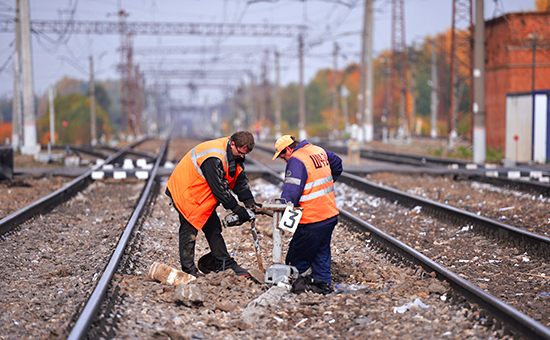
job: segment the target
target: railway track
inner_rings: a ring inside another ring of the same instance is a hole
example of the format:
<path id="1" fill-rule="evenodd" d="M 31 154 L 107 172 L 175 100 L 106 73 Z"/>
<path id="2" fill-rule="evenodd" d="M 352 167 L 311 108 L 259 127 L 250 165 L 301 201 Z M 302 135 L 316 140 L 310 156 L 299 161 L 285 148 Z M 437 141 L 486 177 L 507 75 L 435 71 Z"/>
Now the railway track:
<path id="1" fill-rule="evenodd" d="M 5 308 L 0 321 L 6 327 L 0 337 L 12 339 L 31 338 L 45 338 L 65 334 L 67 325 L 83 304 L 103 273 L 106 262 L 119 242 L 125 225 L 143 188 L 143 181 L 134 180 L 110 182 L 92 182 L 91 173 L 97 168 L 92 168 L 63 187 L 1 220 L 2 231 L 2 278 L 0 282 Z M 122 149 L 107 159 L 106 163 L 115 162 L 129 149 L 144 142 L 140 141 Z"/>
<path id="2" fill-rule="evenodd" d="M 177 268 L 177 216 L 162 193 L 152 194 L 151 211 L 139 221 L 135 217 L 137 228 L 118 243 L 128 243 L 131 250 L 119 252 L 117 263 L 124 264 L 101 278 L 111 276 L 114 282 L 105 284 L 100 294 L 90 300 L 96 301 L 83 326 L 72 327 L 71 338 L 97 337 L 140 338 L 154 334 L 168 336 L 172 331 L 200 338 L 220 336 L 247 338 L 261 338 L 278 335 L 304 337 L 303 332 L 346 337 L 374 332 L 380 336 L 400 334 L 406 338 L 410 331 L 421 332 L 423 338 L 436 339 L 449 335 L 475 338 L 506 337 L 509 328 L 526 339 L 549 339 L 548 328 L 514 309 L 502 309 L 503 302 L 493 297 L 487 297 L 485 291 L 467 281 L 460 275 L 440 267 L 441 256 L 434 261 L 418 252 L 428 245 L 405 239 L 402 243 L 362 220 L 371 218 L 375 214 L 367 203 L 359 203 L 352 196 L 344 199 L 358 209 L 354 213 L 342 212 L 341 219 L 353 230 L 367 228 L 367 233 L 345 230 L 340 225 L 334 237 L 333 277 L 335 282 L 352 283 L 370 287 L 367 293 L 353 294 L 345 293 L 322 297 L 308 295 L 288 296 L 284 307 L 279 306 L 251 321 L 262 322 L 262 330 L 245 318 L 248 303 L 258 297 L 268 287 L 220 273 L 196 281 L 205 297 L 202 305 L 190 306 L 175 303 L 171 296 L 173 288 L 153 282 L 146 277 L 148 266 L 154 261 L 165 262 Z M 232 249 L 238 261 L 250 267 L 254 266 L 252 240 L 245 228 L 227 230 L 228 247 Z M 395 219 L 399 225 L 398 214 L 417 217 L 416 203 L 400 206 L 394 204 L 395 195 L 383 205 L 390 208 L 385 220 Z M 397 317 L 393 315 L 392 308 L 411 300 L 413 296 L 419 298 L 432 306 L 426 309 L 420 308 Z M 263 259 L 270 259 L 269 220 L 258 220 Z M 258 178 L 253 184 L 258 196 L 268 200 L 281 189 Z M 352 175 L 345 176 L 340 190 L 344 195 L 361 187 Z M 436 291 L 428 287 L 437 283 L 437 278 L 444 278 L 454 289 L 453 295 L 440 286 Z M 279 173 L 266 169 L 269 179 L 274 182 L 280 179 Z M 376 200 L 372 194 L 353 192 L 363 200 Z M 198 255 L 207 251 L 204 241 L 199 240 Z M 450 235 L 456 236 L 457 224 L 447 226 Z M 482 234 L 476 242 L 492 243 Z M 441 318 L 456 326 L 450 328 L 440 323 Z M 481 306 L 464 308 L 464 297 L 471 304 Z M 546 246 L 535 244 L 540 253 L 544 253 Z M 404 264 L 391 264 L 397 259 L 406 259 Z M 439 220 L 438 216 L 422 218 L 427 221 Z M 521 246 L 528 247 L 531 241 L 522 240 Z M 457 303 L 442 302 L 441 296 Z M 422 215 L 427 213 L 428 208 L 421 208 Z M 402 329 L 405 324 L 412 328 L 406 331 Z M 69 330 L 66 326 L 59 334 Z M 94 319 L 91 315 L 98 313 L 98 317 Z M 448 263 L 460 262 L 455 259 Z"/>
<path id="3" fill-rule="evenodd" d="M 550 196 L 550 172 L 535 166 L 524 165 L 511 168 L 504 168 L 493 165 L 478 165 L 464 160 L 417 155 L 401 153 L 370 149 L 360 149 L 360 157 L 366 159 L 400 165 L 407 165 L 419 168 L 428 173 L 450 173 L 468 179 L 495 185 L 499 186 L 503 186 Z M 326 149 L 339 154 L 348 154 L 347 147 L 327 144 L 323 144 Z"/>
<path id="4" fill-rule="evenodd" d="M 426 271 L 436 273 L 439 278 L 449 281 L 456 292 L 470 299 L 471 302 L 479 305 L 505 324 L 515 329 L 528 338 L 536 339 L 550 337 L 550 329 L 538 323 L 526 315 L 521 313 L 444 267 L 438 264 L 411 247 L 423 241 L 426 247 L 432 239 L 444 243 L 454 239 L 452 230 L 451 237 L 426 235 L 426 230 L 439 228 L 436 224 L 424 227 L 414 241 L 409 236 L 408 225 L 413 229 L 416 223 L 407 218 L 396 222 L 397 215 L 418 215 L 421 211 L 425 220 L 436 220 L 449 221 L 455 226 L 455 230 L 462 230 L 479 232 L 493 239 L 504 242 L 504 246 L 493 250 L 493 254 L 503 254 L 502 248 L 513 248 L 516 252 L 511 259 L 520 258 L 538 262 L 543 271 L 548 269 L 544 261 L 550 250 L 550 238 L 486 218 L 473 213 L 371 182 L 357 176 L 344 172 L 338 181 L 361 190 L 372 196 L 382 197 L 389 204 L 402 206 L 406 208 L 390 216 L 394 228 L 389 228 L 396 237 L 405 240 L 408 246 L 366 222 L 361 218 L 345 210 L 341 210 L 341 216 L 347 221 L 359 226 L 376 238 L 381 247 L 415 264 L 421 264 Z M 545 291 L 548 281 L 544 274 L 537 285 L 531 280 L 530 294 L 514 280 L 506 282 L 507 294 L 503 295 L 509 304 L 514 304 L 524 312 L 534 315 L 539 319 L 544 320 L 550 325 L 550 313 L 536 314 L 548 308 L 549 302 L 542 300 L 536 301 L 536 296 L 533 292 L 549 293 Z M 483 273 L 485 277 L 499 276 L 503 267 L 488 265 Z M 355 207 L 353 198 L 347 195 L 348 189 L 339 189 L 350 208 Z M 450 264 L 463 262 L 470 263 L 472 258 L 479 257 L 474 255 L 466 258 L 452 258 L 446 262 Z M 369 217 L 375 212 L 367 207 L 358 208 L 360 214 Z M 521 306 L 526 293 L 533 299 L 528 308 Z M 441 256 L 444 250 L 445 256 L 453 257 L 448 250 L 441 248 L 432 253 Z M 472 273 L 467 271 L 463 276 L 470 277 Z M 517 253 L 518 248 L 524 251 L 523 255 Z M 519 271 L 508 268 L 509 272 L 516 273 Z M 502 261 L 503 256 L 499 256 L 497 263 Z M 537 301 L 539 306 L 532 307 Z M 534 275 L 527 271 L 525 275 Z M 464 246 L 468 246 L 467 240 Z M 499 281 L 500 286 L 504 283 Z M 538 311 L 534 313 L 531 309 Z"/>

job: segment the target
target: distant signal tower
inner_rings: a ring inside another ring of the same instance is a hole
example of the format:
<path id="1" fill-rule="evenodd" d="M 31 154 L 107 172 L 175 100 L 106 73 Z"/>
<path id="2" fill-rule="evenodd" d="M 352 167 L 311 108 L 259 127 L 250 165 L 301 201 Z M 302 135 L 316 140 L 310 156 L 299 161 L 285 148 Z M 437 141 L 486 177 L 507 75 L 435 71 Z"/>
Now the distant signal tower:
<path id="1" fill-rule="evenodd" d="M 132 33 L 127 30 L 127 24 L 126 20 L 128 13 L 121 9 L 118 13 L 120 22 L 120 27 L 121 61 L 120 65 L 121 79 L 120 89 L 121 97 L 122 129 L 130 135 L 139 135 L 141 131 L 139 131 L 140 121 L 140 115 L 138 106 L 139 100 L 137 96 L 139 92 L 138 85 L 138 73 L 133 61 L 133 38 Z"/>
<path id="2" fill-rule="evenodd" d="M 390 126 L 395 124 L 396 121 L 398 130 L 396 134 L 397 137 L 410 137 L 409 125 L 410 127 L 407 111 L 407 62 L 405 32 L 404 9 L 404 0 L 392 0 L 392 49 L 390 85 L 391 92 L 389 97 L 390 117 Z M 398 82 L 400 86 L 401 100 L 399 107 L 400 116 L 398 120 L 395 120 L 395 106 L 393 103 L 393 88 Z M 400 73 L 397 73 L 397 60 L 400 54 L 402 60 Z M 399 78 L 399 81 L 394 81 Z"/>
<path id="3" fill-rule="evenodd" d="M 450 64 L 450 100 L 448 121 L 449 127 L 449 148 L 453 148 L 453 140 L 457 135 L 457 128 L 458 108 L 465 86 L 469 86 L 470 102 L 472 102 L 472 96 L 474 92 L 472 87 L 473 43 L 473 28 L 474 30 L 472 11 L 472 0 L 453 0 L 452 22 Z M 459 73 L 459 67 L 467 70 L 466 75 Z"/>

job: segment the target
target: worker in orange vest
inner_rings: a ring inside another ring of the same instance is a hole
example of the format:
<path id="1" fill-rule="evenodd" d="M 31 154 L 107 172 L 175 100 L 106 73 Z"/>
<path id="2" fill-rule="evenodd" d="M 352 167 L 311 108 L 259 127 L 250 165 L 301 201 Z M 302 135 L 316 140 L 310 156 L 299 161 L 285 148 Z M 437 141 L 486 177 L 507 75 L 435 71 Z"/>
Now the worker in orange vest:
<path id="1" fill-rule="evenodd" d="M 275 144 L 276 151 L 272 160 L 279 158 L 285 159 L 286 164 L 284 184 L 281 196 L 287 202 L 292 202 L 294 206 L 303 208 L 303 213 L 298 226 L 291 240 L 285 261 L 287 265 L 295 266 L 301 274 L 311 269 L 311 274 L 315 279 L 324 281 L 331 285 L 331 235 L 338 221 L 339 210 L 336 205 L 334 191 L 334 183 L 339 177 L 343 170 L 341 158 L 331 152 L 327 151 L 304 140 L 300 142 L 290 135 L 284 135 L 277 140 Z"/>
<path id="2" fill-rule="evenodd" d="M 194 261 L 196 236 L 199 230 L 203 231 L 210 247 L 216 272 L 231 269 L 239 276 L 248 276 L 248 271 L 238 265 L 236 261 L 229 255 L 222 233 L 222 226 L 215 209 L 219 204 L 238 215 L 241 224 L 254 218 L 252 210 L 256 205 L 244 168 L 245 155 L 251 152 L 255 146 L 253 134 L 246 131 L 239 131 L 229 137 L 225 137 L 200 143 L 183 157 L 176 167 L 168 180 L 166 193 L 172 200 L 178 212 L 180 221 L 179 236 L 179 249 L 182 271 L 198 277 L 199 273 Z M 245 204 L 246 208 L 238 204 L 231 191 Z"/>

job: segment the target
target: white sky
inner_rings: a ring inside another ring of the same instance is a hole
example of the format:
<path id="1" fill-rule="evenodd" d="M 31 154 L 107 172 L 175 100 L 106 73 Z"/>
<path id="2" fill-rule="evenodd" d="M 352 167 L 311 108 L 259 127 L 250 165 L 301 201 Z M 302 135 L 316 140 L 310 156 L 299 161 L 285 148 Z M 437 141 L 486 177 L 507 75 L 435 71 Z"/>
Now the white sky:
<path id="1" fill-rule="evenodd" d="M 122 8 L 129 13 L 128 22 L 185 22 L 253 24 L 257 23 L 304 25 L 309 26 L 309 34 L 305 39 L 306 47 L 315 41 L 320 42 L 306 49 L 305 62 L 305 83 L 309 82 L 319 69 L 333 67 L 332 49 L 335 41 L 340 45 L 339 69 L 359 59 L 364 0 L 247 0 L 30 0 L 31 20 L 47 19 L 60 20 L 69 18 L 68 10 L 75 7 L 74 20 L 117 21 L 118 8 Z M 93 55 L 97 80 L 118 78 L 116 66 L 120 58 L 118 50 L 120 39 L 118 35 L 96 35 L 74 34 L 62 43 L 54 43 L 57 37 L 51 34 L 39 37 L 33 33 L 33 45 L 34 87 L 36 95 L 42 95 L 47 88 L 65 76 L 84 80 L 89 78 L 89 56 Z M 260 37 L 215 37 L 186 35 L 182 36 L 138 36 L 134 38 L 134 48 L 162 46 L 252 46 L 275 46 L 281 54 L 281 85 L 298 81 L 297 39 Z M 135 55 L 135 61 L 143 70 L 165 64 L 162 69 L 185 70 L 215 68 L 220 76 L 226 70 L 251 70 L 259 79 L 265 52 L 260 48 L 252 54 L 223 54 L 218 56 L 226 62 L 213 65 L 208 63 L 194 64 L 188 63 L 209 60 L 214 55 L 196 54 L 174 55 L 161 54 Z M 427 36 L 442 32 L 451 26 L 452 12 L 452 0 L 405 0 L 405 34 L 408 46 L 413 41 L 421 41 Z M 374 54 L 391 47 L 391 0 L 374 0 Z M 12 97 L 13 85 L 12 57 L 14 33 L 0 33 L 0 96 Z M 510 12 L 534 9 L 534 0 L 485 0 L 485 18 L 491 18 Z M 15 0 L 0 0 L 0 20 L 12 18 Z M 221 90 L 211 90 L 208 95 L 210 104 L 223 97 Z M 274 66 L 271 60 L 269 68 L 269 79 L 275 81 Z M 190 100 L 188 92 L 182 89 L 178 92 L 183 100 Z M 171 79 L 172 83 L 187 84 L 189 79 Z M 356 5 L 351 8 L 336 2 Z M 250 78 L 243 75 L 242 80 L 248 83 Z M 204 93 L 201 93 L 200 103 L 204 101 Z M 146 78 L 149 85 L 153 80 Z"/>

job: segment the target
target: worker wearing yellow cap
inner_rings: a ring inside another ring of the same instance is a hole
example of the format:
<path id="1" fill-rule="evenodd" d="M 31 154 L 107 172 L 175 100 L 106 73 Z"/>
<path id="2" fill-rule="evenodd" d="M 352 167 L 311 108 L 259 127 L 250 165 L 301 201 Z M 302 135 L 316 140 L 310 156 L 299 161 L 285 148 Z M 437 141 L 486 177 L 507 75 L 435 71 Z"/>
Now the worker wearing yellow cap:
<path id="1" fill-rule="evenodd" d="M 289 265 L 295 266 L 301 274 L 311 268 L 313 277 L 331 284 L 331 251 L 330 246 L 332 233 L 338 221 L 339 212 L 336 206 L 334 191 L 334 183 L 343 171 L 341 158 L 331 152 L 327 151 L 304 140 L 300 142 L 290 135 L 284 135 L 275 142 L 275 153 L 273 159 L 282 158 L 286 161 L 285 178 L 281 198 L 303 208 L 303 215 L 290 243 L 285 262 Z"/>

